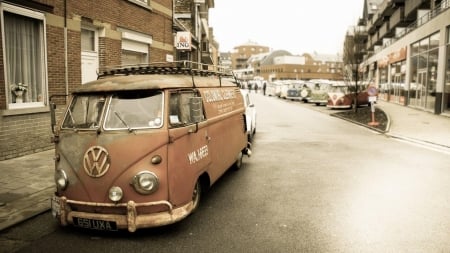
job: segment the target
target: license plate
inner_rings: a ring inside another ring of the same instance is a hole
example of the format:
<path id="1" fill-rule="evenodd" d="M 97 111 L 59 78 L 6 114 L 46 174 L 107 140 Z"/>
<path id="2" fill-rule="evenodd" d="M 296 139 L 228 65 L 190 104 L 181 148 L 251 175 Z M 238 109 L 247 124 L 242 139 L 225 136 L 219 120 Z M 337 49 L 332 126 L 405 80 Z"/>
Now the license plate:
<path id="1" fill-rule="evenodd" d="M 60 203 L 60 199 L 58 197 L 54 196 L 52 196 L 51 201 L 51 205 L 52 213 L 54 216 L 55 217 L 60 215 L 61 211 Z"/>
<path id="2" fill-rule="evenodd" d="M 99 220 L 95 219 L 81 218 L 77 217 L 73 217 L 73 222 L 74 226 L 83 228 L 96 230 L 111 231 L 117 231 L 117 226 L 116 222 L 112 221 Z"/>

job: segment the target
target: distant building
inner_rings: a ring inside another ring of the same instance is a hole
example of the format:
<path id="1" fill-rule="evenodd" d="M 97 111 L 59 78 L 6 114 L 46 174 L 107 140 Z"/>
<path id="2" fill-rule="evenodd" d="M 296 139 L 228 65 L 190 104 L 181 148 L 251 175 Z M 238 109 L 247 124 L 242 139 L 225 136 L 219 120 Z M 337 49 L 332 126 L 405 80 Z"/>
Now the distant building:
<path id="1" fill-rule="evenodd" d="M 273 55 L 270 55 L 261 62 L 260 72 L 262 77 L 267 80 L 284 80 L 288 79 L 303 80 L 318 79 L 339 80 L 343 80 L 342 67 L 342 60 L 336 55 L 328 55 L 313 53 L 315 54 L 310 54 L 306 53 L 300 56 L 295 56 L 290 54 L 285 51 L 275 51 Z"/>
<path id="2" fill-rule="evenodd" d="M 228 73 L 230 73 L 232 69 L 232 65 L 231 54 L 230 52 L 223 53 L 225 52 L 221 52 L 220 54 L 219 52 L 219 58 L 218 60 L 220 68 L 222 68 L 222 70 Z"/>
<path id="3" fill-rule="evenodd" d="M 262 53 L 266 53 L 270 51 L 270 48 L 266 46 L 262 46 L 257 44 L 257 43 L 250 41 L 246 43 L 235 47 L 233 51 L 231 52 L 232 68 L 234 70 L 244 69 L 248 67 L 248 61 L 251 56 L 254 55 Z"/>
<path id="4" fill-rule="evenodd" d="M 318 79 L 343 80 L 342 67 L 342 59 L 337 55 L 327 55 L 315 53 L 311 54 L 293 55 L 289 52 L 285 50 L 279 50 L 271 51 L 269 47 L 265 46 L 261 46 L 254 42 L 249 42 L 242 45 L 236 46 L 231 54 L 231 68 L 236 77 L 241 80 L 245 81 L 257 79 L 270 80 L 301 79 L 305 80 Z M 221 59 L 226 54 L 221 54 Z"/>

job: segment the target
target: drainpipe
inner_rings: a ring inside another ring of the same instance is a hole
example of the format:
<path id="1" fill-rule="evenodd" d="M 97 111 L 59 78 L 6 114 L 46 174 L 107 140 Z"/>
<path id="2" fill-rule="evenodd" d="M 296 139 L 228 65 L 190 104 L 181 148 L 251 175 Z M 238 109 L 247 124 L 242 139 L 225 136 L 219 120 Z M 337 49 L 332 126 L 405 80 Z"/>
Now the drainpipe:
<path id="1" fill-rule="evenodd" d="M 67 0 L 64 0 L 64 62 L 65 74 L 64 78 L 65 86 L 65 94 L 68 95 L 69 91 L 68 78 L 68 43 L 67 39 L 68 35 L 67 26 Z M 68 96 L 65 96 L 66 98 L 66 105 L 68 102 Z"/>

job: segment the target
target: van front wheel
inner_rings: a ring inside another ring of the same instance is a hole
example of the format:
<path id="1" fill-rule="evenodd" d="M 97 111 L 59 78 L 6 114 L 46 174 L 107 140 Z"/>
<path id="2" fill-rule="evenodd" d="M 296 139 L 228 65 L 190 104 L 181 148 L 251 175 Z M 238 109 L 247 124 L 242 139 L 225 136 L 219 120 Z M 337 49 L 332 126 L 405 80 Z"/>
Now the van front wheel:
<path id="1" fill-rule="evenodd" d="M 198 180 L 194 188 L 192 199 L 193 207 L 192 212 L 193 212 L 198 208 L 200 201 L 202 193 L 202 188 L 200 180 Z"/>

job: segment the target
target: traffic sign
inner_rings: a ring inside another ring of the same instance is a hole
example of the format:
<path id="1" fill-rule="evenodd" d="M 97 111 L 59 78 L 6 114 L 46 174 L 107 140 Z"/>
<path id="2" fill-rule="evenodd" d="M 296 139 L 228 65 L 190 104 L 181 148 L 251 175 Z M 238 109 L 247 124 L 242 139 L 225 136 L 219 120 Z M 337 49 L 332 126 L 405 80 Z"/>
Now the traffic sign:
<path id="1" fill-rule="evenodd" d="M 369 96 L 376 96 L 378 95 L 378 91 L 376 87 L 372 85 L 369 86 L 367 91 Z"/>

